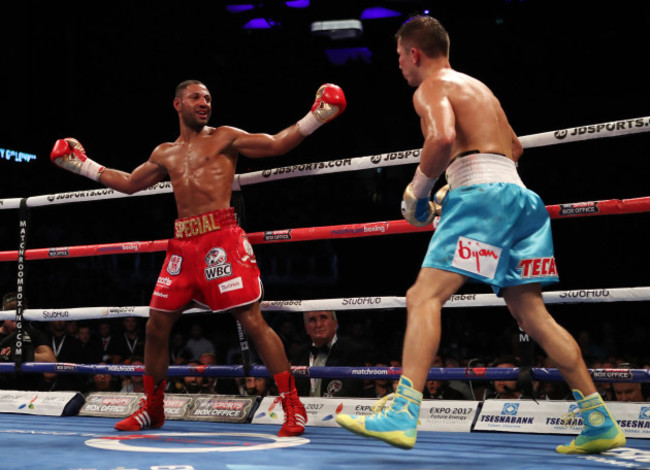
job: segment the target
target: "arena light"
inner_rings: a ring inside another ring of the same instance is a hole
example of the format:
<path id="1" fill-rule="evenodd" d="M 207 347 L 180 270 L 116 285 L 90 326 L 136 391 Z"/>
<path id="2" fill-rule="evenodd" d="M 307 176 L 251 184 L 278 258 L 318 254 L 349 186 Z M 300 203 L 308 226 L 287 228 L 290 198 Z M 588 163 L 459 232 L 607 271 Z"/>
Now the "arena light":
<path id="1" fill-rule="evenodd" d="M 299 8 L 297 9 L 308 8 L 310 5 L 310 0 L 292 0 L 288 1 L 285 1 L 285 5 L 288 7 L 293 8 Z"/>
<path id="2" fill-rule="evenodd" d="M 346 39 L 353 39 L 362 36 L 363 28 L 360 20 L 350 19 L 348 20 L 320 21 L 311 23 L 311 34 L 317 36 L 326 36 L 333 40 Z"/>
<path id="3" fill-rule="evenodd" d="M 361 19 L 364 20 L 385 18 L 402 16 L 400 12 L 383 7 L 371 7 L 363 10 L 361 14 Z"/>
<path id="4" fill-rule="evenodd" d="M 255 8 L 256 7 L 252 4 L 237 4 L 233 5 L 227 5 L 225 9 L 231 13 L 238 13 L 251 10 Z"/>
<path id="5" fill-rule="evenodd" d="M 368 64 L 372 62 L 372 52 L 366 47 L 354 47 L 352 48 L 348 48 L 326 49 L 325 52 L 331 64 L 341 66 L 341 65 L 357 63 L 364 63 Z"/>
<path id="6" fill-rule="evenodd" d="M 253 18 L 245 24 L 242 28 L 245 29 L 269 29 L 278 25 L 275 21 L 262 18 Z"/>

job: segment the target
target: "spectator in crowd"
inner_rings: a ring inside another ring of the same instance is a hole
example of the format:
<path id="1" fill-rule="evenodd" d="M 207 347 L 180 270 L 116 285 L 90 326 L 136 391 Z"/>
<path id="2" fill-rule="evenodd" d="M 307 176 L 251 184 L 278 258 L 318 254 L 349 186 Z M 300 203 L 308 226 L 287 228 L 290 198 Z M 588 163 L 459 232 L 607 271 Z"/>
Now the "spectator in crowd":
<path id="1" fill-rule="evenodd" d="M 166 380 L 166 384 L 165 393 L 186 393 L 185 376 L 169 376 Z M 176 364 L 179 365 L 187 365 L 188 363 L 187 361 L 182 364 Z"/>
<path id="2" fill-rule="evenodd" d="M 493 398 L 504 399 L 518 399 L 522 397 L 522 393 L 515 380 L 494 380 L 493 385 L 494 391 Z M 498 368 L 515 368 L 519 367 L 518 360 L 512 356 L 506 356 L 496 360 L 492 366 Z"/>
<path id="3" fill-rule="evenodd" d="M 128 375 L 123 382 L 122 387 L 120 391 L 123 393 L 137 393 L 141 394 L 144 393 L 144 388 L 143 379 L 142 375 Z M 132 359 L 126 361 L 126 363 L 136 366 L 144 366 L 144 361 L 143 357 L 134 356 Z"/>
<path id="4" fill-rule="evenodd" d="M 88 364 L 96 364 L 103 361 L 103 350 L 101 342 L 92 334 L 92 330 L 89 324 L 81 324 L 78 328 L 78 338 L 80 342 L 81 350 L 81 355 L 78 361 L 79 363 Z"/>
<path id="5" fill-rule="evenodd" d="M 210 394 L 216 394 L 215 385 L 216 379 L 205 374 L 199 375 L 189 375 L 178 378 L 176 377 L 168 377 L 167 382 L 167 387 L 166 391 L 171 393 Z M 205 366 L 214 364 L 215 356 L 209 353 L 207 353 L 201 356 L 202 360 L 192 360 L 186 361 L 182 364 L 194 369 L 202 370 Z M 238 394 L 237 390 L 234 394 Z"/>
<path id="6" fill-rule="evenodd" d="M 434 380 L 427 380 L 423 393 L 423 398 L 428 399 L 440 398 L 449 399 L 465 399 L 465 397 L 457 390 L 450 388 L 450 381 Z M 432 361 L 431 367 L 436 369 L 444 367 L 444 360 L 440 354 L 436 354 Z M 468 388 L 468 395 L 472 390 Z"/>
<path id="7" fill-rule="evenodd" d="M 184 334 L 180 331 L 176 331 L 172 333 L 170 341 L 170 365 L 180 365 L 185 363 L 189 359 L 187 351 L 185 347 L 185 338 Z"/>
<path id="8" fill-rule="evenodd" d="M 204 382 L 205 393 L 213 393 L 225 395 L 236 395 L 240 393 L 235 379 L 226 377 L 219 378 L 215 376 L 210 376 L 206 375 Z M 209 352 L 204 352 L 199 359 L 199 364 L 207 366 L 217 365 L 216 354 Z"/>
<path id="9" fill-rule="evenodd" d="M 236 395 L 241 395 L 243 396 L 248 395 L 247 381 L 247 377 L 237 377 L 234 379 L 237 387 L 237 390 Z"/>
<path id="10" fill-rule="evenodd" d="M 49 323 L 49 343 L 51 346 L 57 362 L 70 363 L 78 363 L 82 355 L 81 342 L 75 337 L 67 334 L 67 321 L 56 320 Z M 79 391 L 84 392 L 87 383 L 84 375 L 64 373 L 58 373 L 52 386 L 51 390 L 56 391 Z"/>
<path id="11" fill-rule="evenodd" d="M 89 392 L 116 392 L 120 390 L 120 384 L 119 379 L 117 376 L 104 373 L 98 373 L 93 375 L 92 375 L 90 384 L 89 388 Z M 102 362 L 101 365 L 105 365 L 107 363 Z"/>
<path id="12" fill-rule="evenodd" d="M 203 326 L 199 322 L 195 322 L 191 325 L 190 332 L 190 337 L 187 341 L 185 347 L 191 360 L 200 360 L 201 355 L 204 353 L 210 353 L 214 354 L 216 353 L 214 345 L 209 339 L 204 336 Z"/>
<path id="13" fill-rule="evenodd" d="M 363 352 L 349 339 L 337 336 L 338 322 L 335 311 L 307 311 L 303 315 L 305 330 L 311 341 L 309 345 L 301 349 L 292 360 L 292 365 L 317 366 L 363 366 Z M 359 397 L 363 395 L 363 381 L 356 379 L 343 380 L 337 379 L 302 379 L 296 376 L 296 387 L 300 396 L 332 397 Z"/>
<path id="14" fill-rule="evenodd" d="M 473 382 L 457 380 L 452 380 L 447 382 L 446 387 L 454 391 L 462 397 L 462 399 L 471 400 L 482 400 L 484 397 L 486 386 L 485 382 L 481 381 L 477 382 Z M 439 355 L 435 355 L 431 367 L 441 367 L 444 365 L 445 368 L 458 368 L 462 366 L 460 362 L 455 356 L 448 356 L 443 359 Z M 478 364 L 474 364 L 475 367 Z"/>
<path id="15" fill-rule="evenodd" d="M 260 396 L 277 395 L 277 389 L 269 378 L 265 377 L 245 377 L 246 389 L 247 395 L 254 396 Z"/>
<path id="16" fill-rule="evenodd" d="M 111 355 L 111 361 L 115 364 L 119 364 L 135 356 L 144 357 L 144 336 L 141 334 L 137 318 L 132 316 L 124 318 L 122 323 L 123 331 L 112 338 L 109 347 L 109 351 Z"/>
<path id="17" fill-rule="evenodd" d="M 457 381 L 437 380 L 426 380 L 422 398 L 427 399 L 439 399 L 456 400 L 473 399 L 473 395 L 472 391 L 466 383 Z M 436 369 L 444 366 L 445 362 L 439 354 L 437 353 L 432 361 L 431 367 Z M 457 388 L 452 388 L 449 384 L 458 382 Z M 461 388 L 467 392 L 464 394 L 458 389 Z M 453 360 L 450 364 L 456 364 Z"/>
<path id="18" fill-rule="evenodd" d="M 217 392 L 216 391 L 217 377 L 208 375 L 206 374 L 203 378 L 202 385 L 203 389 L 203 393 L 213 394 Z M 200 355 L 198 359 L 198 363 L 203 366 L 207 366 L 216 365 L 216 354 L 209 352 L 205 352 Z"/>
<path id="19" fill-rule="evenodd" d="M 206 393 L 207 389 L 205 385 L 205 377 L 203 376 L 188 375 L 183 377 L 182 385 L 176 388 L 179 390 L 175 393 L 197 394 L 201 394 Z M 197 360 L 191 360 L 186 363 L 187 366 L 194 367 L 200 367 L 202 364 Z"/>
<path id="20" fill-rule="evenodd" d="M 289 357 L 292 357 L 300 347 L 302 342 L 300 336 L 296 330 L 296 326 L 291 316 L 281 316 L 278 322 L 278 325 L 276 329 L 277 333 L 280 338 Z"/>
<path id="21" fill-rule="evenodd" d="M 642 384 L 638 382 L 613 382 L 612 385 L 616 401 L 625 402 L 646 402 L 647 400 L 643 393 Z M 623 363 L 616 366 L 616 369 L 639 369 L 638 365 L 631 363 Z"/>
<path id="22" fill-rule="evenodd" d="M 616 401 L 627 402 L 645 402 L 648 400 L 644 396 L 642 390 L 642 383 L 622 382 L 613 382 L 612 385 Z"/>
<path id="23" fill-rule="evenodd" d="M 77 321 L 73 320 L 70 320 L 66 321 L 66 331 L 67 335 L 77 338 L 78 338 L 79 332 L 79 325 Z"/>
<path id="24" fill-rule="evenodd" d="M 364 397 L 378 398 L 382 398 L 388 394 L 393 393 L 394 389 L 394 383 L 386 377 L 381 379 L 376 379 L 371 381 L 372 387 L 364 390 Z M 388 362 L 390 361 L 380 361 L 372 365 L 375 367 L 389 367 Z"/>
<path id="25" fill-rule="evenodd" d="M 460 392 L 449 387 L 449 381 L 433 380 L 427 380 L 425 384 L 425 390 L 424 388 L 423 398 L 428 399 L 460 400 L 466 399 Z"/>
<path id="26" fill-rule="evenodd" d="M 112 340 L 112 330 L 110 321 L 105 320 L 100 322 L 98 327 L 99 337 L 100 342 L 102 346 L 102 361 L 107 363 L 112 361 L 110 350 L 110 344 Z"/>
<path id="27" fill-rule="evenodd" d="M 24 334 L 22 342 L 22 362 L 56 362 L 56 359 L 45 334 L 38 329 L 24 323 Z M 0 374 L 0 389 L 28 390 L 33 391 L 44 391 L 49 389 L 56 375 L 51 373 L 45 374 Z M 16 362 L 15 350 L 17 331 L 16 321 L 12 320 L 5 320 L 0 327 L 0 362 Z M 14 291 L 4 295 L 2 301 L 2 311 L 16 310 L 17 304 L 17 295 Z"/>

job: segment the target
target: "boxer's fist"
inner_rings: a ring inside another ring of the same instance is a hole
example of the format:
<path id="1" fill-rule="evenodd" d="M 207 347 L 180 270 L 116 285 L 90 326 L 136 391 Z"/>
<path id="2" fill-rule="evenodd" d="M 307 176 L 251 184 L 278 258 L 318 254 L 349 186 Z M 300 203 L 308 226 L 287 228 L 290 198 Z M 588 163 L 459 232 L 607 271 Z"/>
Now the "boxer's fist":
<path id="1" fill-rule="evenodd" d="M 65 138 L 56 141 L 51 152 L 51 159 L 53 163 L 60 167 L 72 172 L 89 178 L 95 181 L 99 181 L 101 173 L 104 169 L 104 167 L 96 163 L 87 156 L 83 147 L 80 142 L 73 138 Z"/>
<path id="2" fill-rule="evenodd" d="M 298 123 L 300 133 L 306 136 L 311 134 L 322 125 L 332 120 L 343 112 L 347 105 L 345 96 L 342 89 L 336 85 L 328 83 L 321 85 L 317 91 L 315 100 L 309 113 L 302 119 Z"/>
<path id="3" fill-rule="evenodd" d="M 345 110 L 347 104 L 343 91 L 339 86 L 332 84 L 323 84 L 317 91 L 315 100 L 311 108 L 311 112 L 315 115 L 317 119 L 323 123 L 329 122 L 330 121 L 339 115 Z"/>
<path id="4" fill-rule="evenodd" d="M 431 224 L 436 215 L 434 203 L 431 201 L 429 197 L 423 198 L 417 198 L 413 192 L 412 183 L 406 187 L 403 195 L 403 199 L 401 205 L 401 209 L 402 215 L 406 221 L 415 226 L 422 227 Z"/>
<path id="5" fill-rule="evenodd" d="M 433 199 L 435 214 L 441 217 L 442 209 L 442 204 L 447 195 L 449 191 L 449 186 L 450 185 L 446 184 L 439 189 L 435 194 Z"/>

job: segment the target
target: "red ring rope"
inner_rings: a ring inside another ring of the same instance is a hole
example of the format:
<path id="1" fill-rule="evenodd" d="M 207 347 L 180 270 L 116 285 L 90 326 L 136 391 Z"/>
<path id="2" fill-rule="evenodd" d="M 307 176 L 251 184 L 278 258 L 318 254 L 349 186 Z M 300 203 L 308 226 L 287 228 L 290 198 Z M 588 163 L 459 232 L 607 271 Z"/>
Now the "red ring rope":
<path id="1" fill-rule="evenodd" d="M 389 221 L 290 229 L 248 233 L 251 244 L 263 244 L 294 241 L 309 241 L 325 239 L 350 238 L 370 236 L 433 231 L 437 225 L 437 218 L 432 225 L 424 227 L 415 227 L 401 219 Z M 68 258 L 102 255 L 166 251 L 168 239 L 167 240 L 142 241 L 60 247 L 41 248 L 25 250 L 25 260 L 51 259 L 59 257 Z M 546 206 L 551 218 L 556 219 L 576 217 L 625 214 L 650 212 L 650 196 L 632 199 L 596 201 L 553 205 Z M 18 250 L 0 251 L 0 262 L 17 260 Z"/>

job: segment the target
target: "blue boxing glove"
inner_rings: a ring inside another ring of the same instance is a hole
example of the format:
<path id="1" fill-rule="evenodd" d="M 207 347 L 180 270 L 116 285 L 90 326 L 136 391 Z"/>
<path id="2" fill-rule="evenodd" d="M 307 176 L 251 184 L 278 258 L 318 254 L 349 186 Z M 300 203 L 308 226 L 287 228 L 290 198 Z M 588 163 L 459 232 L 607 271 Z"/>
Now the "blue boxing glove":
<path id="1" fill-rule="evenodd" d="M 429 178 L 417 167 L 413 180 L 405 189 L 401 206 L 402 216 L 411 224 L 415 226 L 422 227 L 431 224 L 436 214 L 435 206 L 431 199 L 431 195 L 432 189 L 438 178 Z"/>

